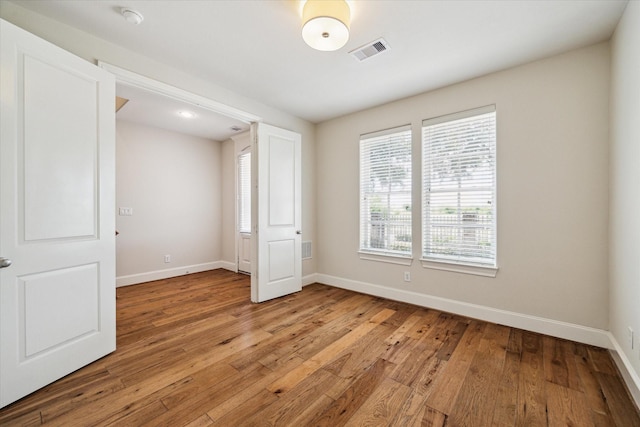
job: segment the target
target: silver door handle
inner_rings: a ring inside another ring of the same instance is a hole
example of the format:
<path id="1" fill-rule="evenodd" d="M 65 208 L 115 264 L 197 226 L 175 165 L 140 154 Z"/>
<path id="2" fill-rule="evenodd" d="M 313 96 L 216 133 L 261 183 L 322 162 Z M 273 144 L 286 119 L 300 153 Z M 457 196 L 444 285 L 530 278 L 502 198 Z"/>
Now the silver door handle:
<path id="1" fill-rule="evenodd" d="M 9 267 L 12 263 L 11 259 L 5 258 L 0 257 L 0 268 L 5 268 Z"/>
<path id="2" fill-rule="evenodd" d="M 301 230 L 297 230 L 296 233 L 297 235 L 301 235 L 302 233 L 302 231 Z"/>

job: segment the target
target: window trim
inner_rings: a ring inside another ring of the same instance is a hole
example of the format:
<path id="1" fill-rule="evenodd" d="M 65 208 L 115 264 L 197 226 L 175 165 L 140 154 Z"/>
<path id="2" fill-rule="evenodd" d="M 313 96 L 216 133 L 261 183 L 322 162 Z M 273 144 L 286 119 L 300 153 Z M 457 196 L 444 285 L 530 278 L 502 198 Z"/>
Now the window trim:
<path id="1" fill-rule="evenodd" d="M 387 252 L 386 253 L 380 252 L 371 252 L 362 249 L 358 251 L 359 257 L 362 260 L 382 262 L 406 266 L 410 266 L 413 262 L 413 256 L 409 255 L 405 255 L 395 254 Z"/>
<path id="2" fill-rule="evenodd" d="M 493 266 L 460 262 L 450 262 L 438 259 L 420 258 L 421 263 L 423 268 L 467 274 L 489 277 L 496 277 L 499 268 L 497 265 Z"/>
<path id="3" fill-rule="evenodd" d="M 462 119 L 493 112 L 497 112 L 496 105 L 494 104 L 484 106 L 443 115 L 423 120 L 422 123 L 422 127 L 429 126 Z"/>

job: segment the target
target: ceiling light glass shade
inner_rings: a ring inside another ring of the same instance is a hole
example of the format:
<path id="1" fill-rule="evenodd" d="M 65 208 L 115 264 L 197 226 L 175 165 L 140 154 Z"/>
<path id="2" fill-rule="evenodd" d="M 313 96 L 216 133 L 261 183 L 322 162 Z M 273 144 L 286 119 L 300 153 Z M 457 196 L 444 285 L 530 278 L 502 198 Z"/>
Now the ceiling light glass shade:
<path id="1" fill-rule="evenodd" d="M 333 51 L 339 49 L 345 45 L 349 38 L 350 9 L 346 1 L 342 0 L 307 0 L 304 6 L 303 13 L 303 21 L 302 36 L 305 42 L 310 46 L 315 49 L 323 51 Z"/>

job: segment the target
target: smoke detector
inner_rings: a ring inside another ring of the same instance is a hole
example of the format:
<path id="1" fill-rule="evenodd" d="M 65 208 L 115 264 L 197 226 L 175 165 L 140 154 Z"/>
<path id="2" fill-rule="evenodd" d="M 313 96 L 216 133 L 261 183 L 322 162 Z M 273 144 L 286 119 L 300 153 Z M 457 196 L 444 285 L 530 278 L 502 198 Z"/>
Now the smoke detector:
<path id="1" fill-rule="evenodd" d="M 122 16 L 130 23 L 136 25 L 140 24 L 144 19 L 143 15 L 139 12 L 133 9 L 127 8 L 122 8 L 121 11 Z"/>

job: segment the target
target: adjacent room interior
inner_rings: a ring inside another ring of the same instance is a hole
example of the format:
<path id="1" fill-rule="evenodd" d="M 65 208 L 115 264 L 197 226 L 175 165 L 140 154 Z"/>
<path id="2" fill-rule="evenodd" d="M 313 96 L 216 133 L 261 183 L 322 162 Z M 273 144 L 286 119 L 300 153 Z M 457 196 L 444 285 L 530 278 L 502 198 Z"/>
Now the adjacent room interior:
<path id="1" fill-rule="evenodd" d="M 236 203 L 236 191 L 240 189 L 236 168 L 237 156 L 250 150 L 250 124 L 215 113 L 200 106 L 180 102 L 165 95 L 119 83 L 116 88 L 117 96 L 128 101 L 116 112 L 116 203 L 118 207 L 116 251 L 117 285 L 121 286 L 218 268 L 238 271 L 236 251 L 244 249 L 242 257 L 246 259 L 250 256 L 233 231 L 236 227 L 236 216 L 243 212 Z M 250 266 L 245 263 L 240 270 L 250 273 Z M 141 252 L 145 253 L 144 257 L 137 256 Z"/>

